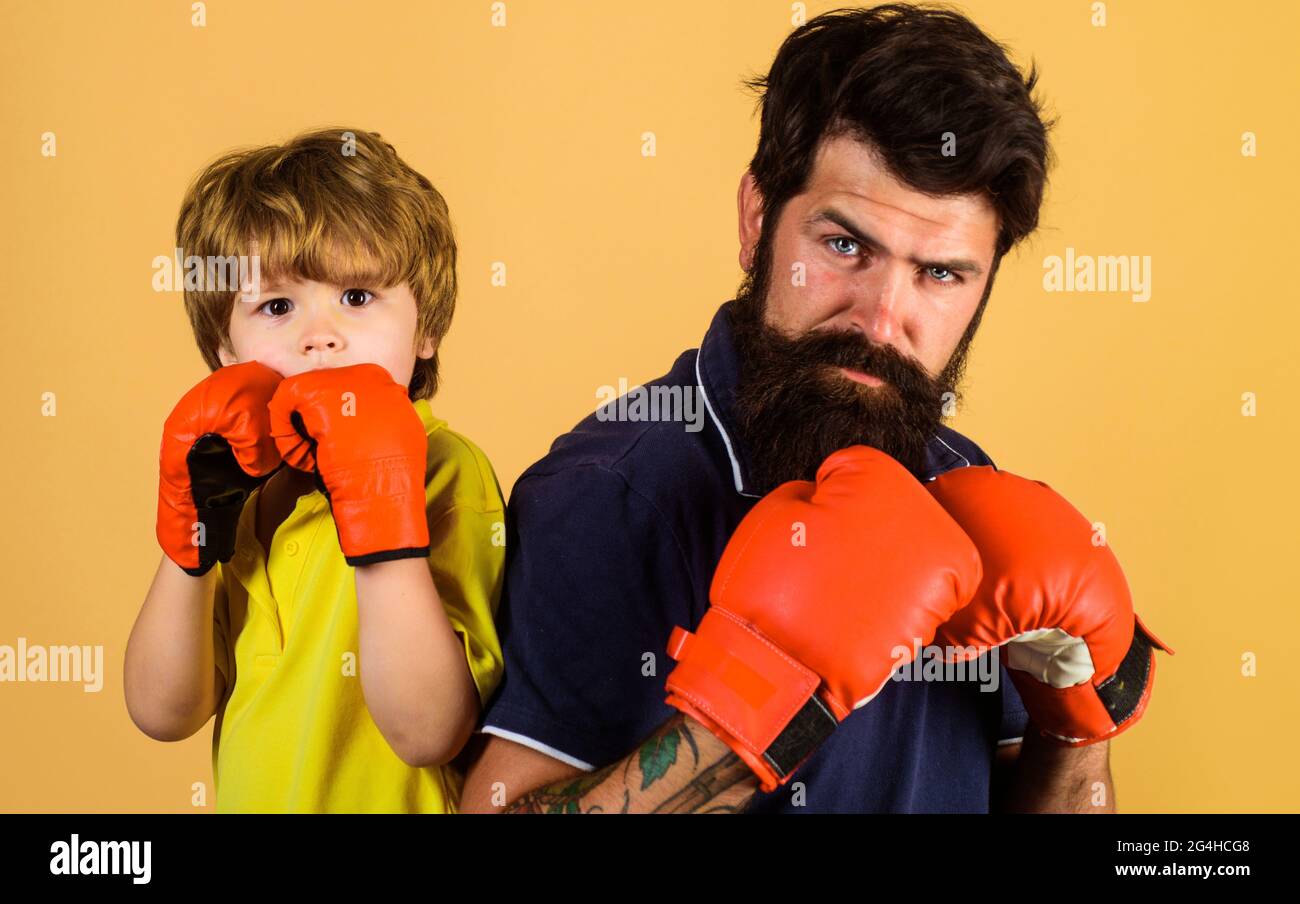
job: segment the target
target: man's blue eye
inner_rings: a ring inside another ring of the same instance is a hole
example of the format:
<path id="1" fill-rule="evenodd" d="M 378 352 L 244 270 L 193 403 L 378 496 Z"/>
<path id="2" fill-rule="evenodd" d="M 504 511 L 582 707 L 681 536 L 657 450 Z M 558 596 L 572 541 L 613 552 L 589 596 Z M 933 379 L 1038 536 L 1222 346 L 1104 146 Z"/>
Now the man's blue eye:
<path id="1" fill-rule="evenodd" d="M 858 242 L 850 237 L 838 236 L 827 240 L 831 247 L 839 254 L 845 256 L 851 256 L 856 254 L 858 250 Z M 937 282 L 944 284 L 954 284 L 963 282 L 962 278 L 952 271 L 942 267 L 932 266 L 925 269 Z"/>
<path id="2" fill-rule="evenodd" d="M 364 306 L 374 296 L 367 290 L 353 288 L 346 290 L 343 296 L 343 301 L 350 306 L 355 307 Z M 360 304 L 352 304 L 360 298 Z"/>

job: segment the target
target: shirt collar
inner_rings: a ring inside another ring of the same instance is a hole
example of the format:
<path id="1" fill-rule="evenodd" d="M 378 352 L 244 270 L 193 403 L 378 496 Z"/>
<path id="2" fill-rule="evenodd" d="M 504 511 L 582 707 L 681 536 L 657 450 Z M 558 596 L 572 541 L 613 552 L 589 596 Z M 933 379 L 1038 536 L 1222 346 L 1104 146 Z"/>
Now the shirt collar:
<path id="1" fill-rule="evenodd" d="M 431 434 L 437 427 L 445 426 L 445 422 L 433 415 L 430 404 L 427 398 L 421 398 L 413 402 L 413 406 L 420 417 L 427 435 Z"/>
<path id="2" fill-rule="evenodd" d="M 739 363 L 731 320 L 731 312 L 735 301 L 728 301 L 718 309 L 701 343 L 696 359 L 696 381 L 707 411 L 722 439 L 729 461 L 735 488 L 738 494 L 757 498 L 761 495 L 748 488 L 748 455 L 740 442 L 733 415 L 736 391 L 739 380 Z"/>
<path id="3" fill-rule="evenodd" d="M 739 375 L 739 360 L 731 318 L 735 300 L 720 305 L 702 341 L 695 362 L 696 382 L 711 420 L 719 434 L 728 457 L 735 490 L 739 495 L 758 498 L 762 495 L 754 491 L 749 476 L 749 455 L 740 439 L 734 416 L 734 408 Z M 954 467 L 968 466 L 970 461 L 936 434 L 927 445 L 925 482 Z"/>

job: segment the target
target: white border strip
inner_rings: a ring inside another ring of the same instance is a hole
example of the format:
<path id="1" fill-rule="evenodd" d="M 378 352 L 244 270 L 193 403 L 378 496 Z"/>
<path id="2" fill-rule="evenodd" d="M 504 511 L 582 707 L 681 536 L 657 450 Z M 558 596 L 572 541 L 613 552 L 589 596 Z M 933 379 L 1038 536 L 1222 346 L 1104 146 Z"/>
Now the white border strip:
<path id="1" fill-rule="evenodd" d="M 704 388 L 699 366 L 700 357 L 702 353 L 702 346 L 697 350 L 697 355 L 695 363 L 695 372 L 697 380 L 697 386 L 709 414 L 722 437 L 732 467 L 734 484 L 737 492 L 742 495 L 754 498 L 762 498 L 754 494 L 746 493 L 743 489 L 743 485 L 738 461 L 734 453 L 729 436 L 715 413 Z"/>
<path id="2" fill-rule="evenodd" d="M 964 466 L 969 467 L 971 463 L 966 457 L 956 450 L 949 444 L 936 432 L 934 438 L 939 440 L 943 445 L 960 458 L 965 463 Z"/>
<path id="3" fill-rule="evenodd" d="M 588 771 L 594 771 L 594 766 L 560 751 L 534 739 L 514 732 L 488 725 L 481 729 L 479 733 L 494 735 L 514 742 L 530 748 L 560 761 L 568 765 Z"/>

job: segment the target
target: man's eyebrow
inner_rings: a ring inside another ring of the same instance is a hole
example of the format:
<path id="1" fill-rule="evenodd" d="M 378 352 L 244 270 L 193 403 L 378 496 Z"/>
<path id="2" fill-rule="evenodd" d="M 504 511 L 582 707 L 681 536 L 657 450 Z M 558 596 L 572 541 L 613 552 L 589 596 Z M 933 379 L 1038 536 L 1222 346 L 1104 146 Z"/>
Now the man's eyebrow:
<path id="1" fill-rule="evenodd" d="M 842 212 L 833 207 L 826 207 L 815 212 L 804 221 L 805 226 L 811 227 L 826 222 L 832 223 L 845 231 L 858 243 L 877 252 L 890 253 L 883 243 L 871 236 Z M 984 269 L 973 260 L 962 258 L 942 260 L 928 260 L 912 257 L 909 261 L 919 266 L 969 274 L 973 279 L 983 275 Z"/>

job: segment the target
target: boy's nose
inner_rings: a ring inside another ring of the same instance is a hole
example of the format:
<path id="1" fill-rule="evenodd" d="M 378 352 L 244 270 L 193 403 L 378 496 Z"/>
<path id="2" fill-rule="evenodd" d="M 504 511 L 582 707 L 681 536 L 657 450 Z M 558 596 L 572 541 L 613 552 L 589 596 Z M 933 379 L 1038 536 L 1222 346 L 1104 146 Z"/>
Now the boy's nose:
<path id="1" fill-rule="evenodd" d="M 307 330 L 300 339 L 300 352 L 307 353 L 333 352 L 341 350 L 345 345 L 342 334 L 324 325 Z"/>

